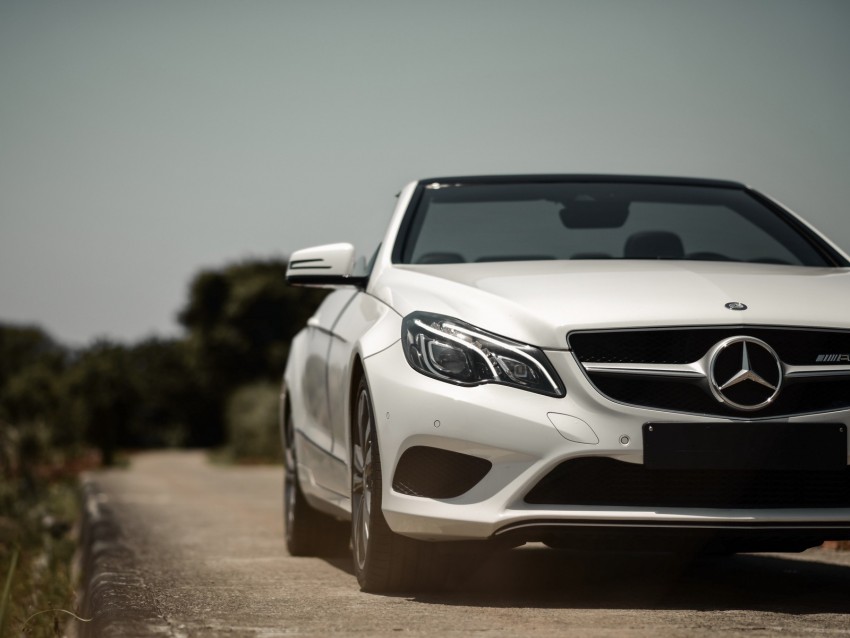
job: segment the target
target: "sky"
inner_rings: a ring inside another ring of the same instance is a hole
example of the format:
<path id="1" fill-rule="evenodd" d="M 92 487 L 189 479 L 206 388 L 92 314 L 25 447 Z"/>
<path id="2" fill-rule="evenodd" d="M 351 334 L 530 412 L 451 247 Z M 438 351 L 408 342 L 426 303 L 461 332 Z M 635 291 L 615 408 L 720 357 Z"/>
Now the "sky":
<path id="1" fill-rule="evenodd" d="M 0 0 L 0 322 L 39 325 L 64 344 L 84 346 L 101 337 L 126 342 L 181 333 L 175 317 L 186 300 L 190 281 L 199 271 L 250 258 L 283 257 L 304 246 L 347 241 L 369 254 L 380 240 L 401 186 L 421 177 L 499 173 L 626 173 L 724 178 L 741 181 L 773 196 L 814 224 L 847 252 L 850 248 L 850 37 L 850 2 L 843 0 L 430 0 L 426 2 L 398 0 Z"/>

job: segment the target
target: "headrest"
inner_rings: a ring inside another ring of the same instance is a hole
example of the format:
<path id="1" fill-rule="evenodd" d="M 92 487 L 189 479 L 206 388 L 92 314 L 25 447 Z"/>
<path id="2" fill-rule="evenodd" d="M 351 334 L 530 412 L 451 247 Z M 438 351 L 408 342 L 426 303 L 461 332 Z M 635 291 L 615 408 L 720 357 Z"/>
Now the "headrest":
<path id="1" fill-rule="evenodd" d="M 629 259 L 682 259 L 684 255 L 683 244 L 679 236 L 674 233 L 666 231 L 642 231 L 629 236 L 624 248 L 624 258 Z"/>

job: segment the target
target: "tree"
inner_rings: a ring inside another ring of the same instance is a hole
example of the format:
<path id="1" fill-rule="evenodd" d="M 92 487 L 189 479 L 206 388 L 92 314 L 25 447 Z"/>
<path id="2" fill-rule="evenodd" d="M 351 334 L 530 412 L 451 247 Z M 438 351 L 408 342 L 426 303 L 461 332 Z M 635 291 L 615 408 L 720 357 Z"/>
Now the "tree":
<path id="1" fill-rule="evenodd" d="M 34 326 L 19 326 L 8 324 L 0 325 L 0 388 L 4 385 L 9 375 L 44 356 L 60 349 L 48 334 L 38 327 Z"/>
<path id="2" fill-rule="evenodd" d="M 33 326 L 0 325 L 0 421 L 10 437 L 26 438 L 31 434 L 37 434 L 40 448 L 61 445 L 71 448 L 80 440 L 58 425 L 62 412 L 63 396 L 62 379 L 68 364 L 68 353 L 40 328 Z"/>
<path id="3" fill-rule="evenodd" d="M 127 425 L 134 410 L 142 400 L 131 380 L 128 351 L 126 347 L 103 340 L 98 342 L 81 354 L 64 377 L 66 395 L 68 399 L 68 414 L 71 421 L 78 430 L 84 432 L 87 441 L 100 449 L 103 464 L 113 465 L 119 443 L 126 441 Z"/>
<path id="4" fill-rule="evenodd" d="M 54 409 L 55 392 L 53 387 L 56 379 L 66 366 L 67 356 L 65 349 L 59 346 L 43 329 L 33 326 L 0 325 L 0 412 L 9 420 L 31 419 L 42 416 L 46 412 Z"/>
<path id="5" fill-rule="evenodd" d="M 285 281 L 286 261 L 272 259 L 240 262 L 220 269 L 201 272 L 191 283 L 188 303 L 178 316 L 188 333 L 188 344 L 194 366 L 203 384 L 205 393 L 216 406 L 216 418 L 207 425 L 207 443 L 219 443 L 223 436 L 223 417 L 227 398 L 237 387 L 257 381 L 279 382 L 282 375 L 291 339 L 303 326 L 325 295 L 324 291 L 290 287 Z"/>
<path id="6" fill-rule="evenodd" d="M 279 384 L 291 340 L 315 310 L 325 292 L 290 287 L 285 283 L 286 262 L 278 259 L 246 261 L 199 273 L 191 283 L 188 300 L 179 317 L 187 336 L 177 339 L 149 339 L 130 346 L 103 340 L 75 353 L 61 347 L 37 326 L 0 326 L 0 420 L 12 425 L 31 424 L 49 433 L 50 443 L 67 449 L 84 442 L 100 448 L 104 464 L 112 464 L 118 447 L 211 446 L 223 443 L 226 406 L 229 396 L 239 387 L 256 383 Z"/>
<path id="7" fill-rule="evenodd" d="M 211 401 L 205 394 L 196 370 L 191 363 L 187 341 L 183 339 L 166 339 L 150 338 L 128 349 L 127 373 L 136 395 L 139 399 L 132 412 L 122 444 L 134 447 L 170 447 L 186 445 L 195 446 L 205 444 L 205 425 L 216 416 L 210 410 Z"/>

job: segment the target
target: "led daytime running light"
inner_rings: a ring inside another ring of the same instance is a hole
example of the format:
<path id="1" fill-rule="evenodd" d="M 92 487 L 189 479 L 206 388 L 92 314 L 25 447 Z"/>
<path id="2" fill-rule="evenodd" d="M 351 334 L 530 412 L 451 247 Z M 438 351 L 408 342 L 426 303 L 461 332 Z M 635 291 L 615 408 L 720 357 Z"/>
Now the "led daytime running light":
<path id="1" fill-rule="evenodd" d="M 559 397 L 566 395 L 564 387 L 545 355 L 537 348 L 484 331 L 452 318 L 428 313 L 413 313 L 404 319 L 402 330 L 403 349 L 408 363 L 417 371 L 427 376 L 456 385 L 471 386 L 491 383 L 510 386 L 533 392 Z"/>

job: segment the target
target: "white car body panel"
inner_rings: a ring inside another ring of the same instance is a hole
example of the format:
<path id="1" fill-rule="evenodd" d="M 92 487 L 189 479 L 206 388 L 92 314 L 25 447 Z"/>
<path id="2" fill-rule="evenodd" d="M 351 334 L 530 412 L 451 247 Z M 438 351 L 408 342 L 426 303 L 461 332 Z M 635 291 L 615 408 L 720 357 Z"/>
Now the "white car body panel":
<path id="1" fill-rule="evenodd" d="M 300 458 L 304 461 L 301 469 L 308 478 L 305 482 L 305 495 L 332 500 L 336 507 L 350 512 L 347 453 L 349 443 L 346 408 L 350 398 L 351 369 L 357 356 L 366 358 L 399 340 L 400 317 L 387 306 L 371 296 L 348 289 L 340 289 L 327 297 L 305 329 L 309 337 L 298 336 L 293 343 L 285 377 L 294 418 L 299 425 L 298 449 Z M 335 402 L 325 400 L 330 391 L 339 397 Z M 310 500 L 317 508 L 328 510 L 326 506 Z M 292 370 L 304 370 L 306 374 L 294 374 Z"/>
<path id="2" fill-rule="evenodd" d="M 715 262 L 661 262 L 618 260 L 600 261 L 551 261 L 445 265 L 399 265 L 375 276 L 374 295 L 404 315 L 419 309 L 456 317 L 478 326 L 544 348 L 565 348 L 567 331 L 599 328 L 716 325 L 743 323 L 769 325 L 810 325 L 813 307 L 818 309 L 820 327 L 845 327 L 850 271 L 844 270 Z M 726 302 L 743 301 L 749 306 L 745 316 L 726 309 Z"/>

